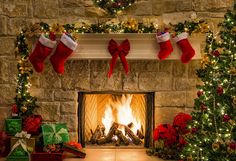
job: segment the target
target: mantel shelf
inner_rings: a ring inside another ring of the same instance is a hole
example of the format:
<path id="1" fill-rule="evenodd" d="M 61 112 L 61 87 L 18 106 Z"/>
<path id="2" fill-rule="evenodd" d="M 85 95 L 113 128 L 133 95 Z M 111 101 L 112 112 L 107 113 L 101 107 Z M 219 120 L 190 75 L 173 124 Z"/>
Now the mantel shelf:
<path id="1" fill-rule="evenodd" d="M 80 34 L 79 36 L 78 43 L 78 47 L 74 53 L 70 56 L 70 59 L 111 59 L 111 56 L 107 49 L 108 43 L 111 38 L 120 43 L 127 38 L 130 42 L 131 49 L 127 57 L 127 59 L 157 59 L 157 54 L 159 50 L 159 45 L 156 41 L 155 36 L 155 34 L 141 34 L 129 33 L 126 33 L 122 34 Z M 197 34 L 189 37 L 189 40 L 196 52 L 196 53 L 193 59 L 199 59 L 201 58 L 200 45 L 204 40 L 204 35 Z M 180 49 L 177 45 L 172 39 L 171 41 L 174 49 L 173 53 L 166 59 L 173 60 L 179 60 L 182 53 Z"/>

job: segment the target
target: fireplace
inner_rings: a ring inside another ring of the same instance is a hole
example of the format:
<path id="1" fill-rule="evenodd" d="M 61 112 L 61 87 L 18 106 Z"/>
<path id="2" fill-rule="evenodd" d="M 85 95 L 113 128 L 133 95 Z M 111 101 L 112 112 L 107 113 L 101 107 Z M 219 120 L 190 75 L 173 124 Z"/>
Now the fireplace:
<path id="1" fill-rule="evenodd" d="M 151 92 L 147 93 L 137 93 L 107 92 L 79 92 L 78 97 L 78 135 L 79 141 L 83 146 L 104 147 L 124 147 L 128 148 L 147 147 L 151 147 L 153 144 L 152 133 L 154 126 L 154 93 Z"/>

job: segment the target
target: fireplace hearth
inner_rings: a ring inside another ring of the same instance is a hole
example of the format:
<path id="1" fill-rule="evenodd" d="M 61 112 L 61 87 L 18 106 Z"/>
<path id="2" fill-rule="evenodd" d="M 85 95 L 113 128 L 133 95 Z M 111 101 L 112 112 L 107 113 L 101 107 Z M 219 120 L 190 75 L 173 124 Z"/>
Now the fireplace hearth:
<path id="1" fill-rule="evenodd" d="M 152 138 L 152 133 L 154 126 L 154 93 L 125 93 L 101 92 L 103 93 L 95 92 L 79 92 L 78 104 L 78 137 L 83 146 L 104 147 L 126 147 L 130 148 L 145 147 L 149 147 L 153 145 Z"/>

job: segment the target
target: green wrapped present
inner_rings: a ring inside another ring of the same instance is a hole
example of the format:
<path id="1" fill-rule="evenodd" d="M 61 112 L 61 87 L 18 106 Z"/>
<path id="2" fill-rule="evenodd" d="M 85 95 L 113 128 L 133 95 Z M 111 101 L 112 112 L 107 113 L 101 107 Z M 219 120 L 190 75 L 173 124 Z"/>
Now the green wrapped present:
<path id="1" fill-rule="evenodd" d="M 28 161 L 30 157 L 30 152 L 27 146 L 27 140 L 30 140 L 30 134 L 26 134 L 28 133 L 23 131 L 21 133 L 17 133 L 15 136 L 17 137 L 17 139 L 15 138 L 12 140 L 11 141 L 12 144 L 11 151 L 7 157 L 7 161 Z M 13 145 L 13 140 L 14 141 L 17 141 L 15 142 L 14 143 Z"/>
<path id="2" fill-rule="evenodd" d="M 8 161 L 29 161 L 29 156 L 27 152 L 20 146 L 19 146 L 15 148 L 6 159 Z"/>
<path id="3" fill-rule="evenodd" d="M 10 135 L 14 135 L 18 132 L 21 132 L 22 128 L 22 119 L 6 119 L 5 121 L 6 129 L 6 133 Z"/>
<path id="4" fill-rule="evenodd" d="M 66 124 L 62 123 L 57 123 L 59 124 L 43 124 L 42 127 L 42 131 L 44 144 L 45 146 L 49 144 L 56 144 L 69 142 L 69 137 L 68 130 Z"/>

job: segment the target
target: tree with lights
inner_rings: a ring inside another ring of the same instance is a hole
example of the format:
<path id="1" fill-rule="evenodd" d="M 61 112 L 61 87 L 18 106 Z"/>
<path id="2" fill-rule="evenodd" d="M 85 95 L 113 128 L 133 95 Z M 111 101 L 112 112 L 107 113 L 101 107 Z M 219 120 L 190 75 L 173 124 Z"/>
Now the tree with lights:
<path id="1" fill-rule="evenodd" d="M 236 14 L 230 11 L 225 14 L 225 18 L 223 22 L 219 24 L 220 31 L 217 33 L 209 32 L 206 39 L 206 46 L 205 51 L 206 53 L 203 58 L 201 64 L 201 68 L 197 72 L 197 76 L 202 80 L 202 85 L 197 86 L 198 90 L 197 94 L 198 98 L 195 101 L 195 110 L 192 114 L 193 121 L 189 124 L 189 128 L 192 129 L 192 133 L 187 135 L 185 138 L 188 143 L 180 155 L 183 160 L 192 161 L 236 161 Z"/>

